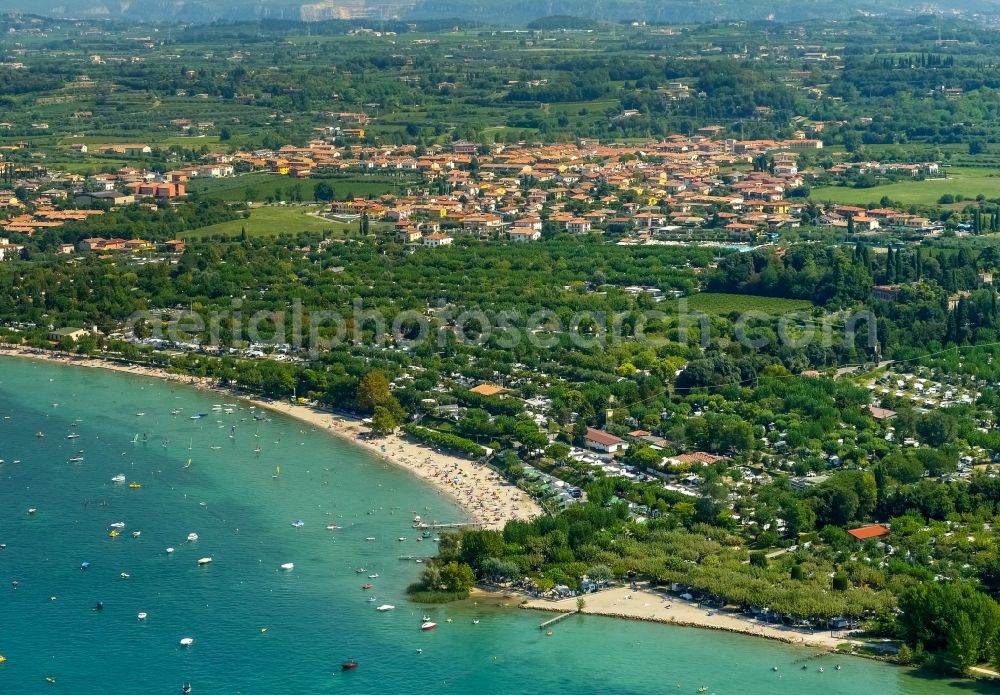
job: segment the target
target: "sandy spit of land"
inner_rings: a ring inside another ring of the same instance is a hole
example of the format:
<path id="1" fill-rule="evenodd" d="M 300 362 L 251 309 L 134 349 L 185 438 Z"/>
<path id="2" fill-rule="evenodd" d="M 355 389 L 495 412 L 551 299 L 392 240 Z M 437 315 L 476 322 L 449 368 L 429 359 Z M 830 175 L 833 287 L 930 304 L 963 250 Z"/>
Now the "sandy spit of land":
<path id="1" fill-rule="evenodd" d="M 541 513 L 540 507 L 526 494 L 505 481 L 491 469 L 466 459 L 434 450 L 395 434 L 371 439 L 363 438 L 370 430 L 361 421 L 305 405 L 249 397 L 241 393 L 217 387 L 211 379 L 169 373 L 165 370 L 102 359 L 5 346 L 0 348 L 0 356 L 14 356 L 48 361 L 77 366 L 107 369 L 135 375 L 172 381 L 216 392 L 258 407 L 280 412 L 351 442 L 410 472 L 433 486 L 440 494 L 449 496 L 459 504 L 475 522 L 487 528 L 501 529 L 508 520 L 533 518 Z M 444 519 L 435 521 L 451 522 L 456 520 Z M 429 523 L 436 520 L 424 519 Z"/>
<path id="2" fill-rule="evenodd" d="M 766 638 L 787 643 L 811 647 L 826 651 L 834 651 L 839 644 L 850 643 L 849 639 L 833 636 L 828 631 L 804 632 L 781 626 L 766 624 L 731 611 L 704 608 L 695 603 L 678 600 L 656 591 L 641 587 L 635 590 L 620 586 L 584 596 L 585 605 L 582 612 L 588 614 L 665 623 L 677 625 L 721 630 Z M 568 598 L 560 600 L 534 599 L 523 603 L 521 607 L 539 610 L 557 612 L 577 612 L 577 598 Z"/>

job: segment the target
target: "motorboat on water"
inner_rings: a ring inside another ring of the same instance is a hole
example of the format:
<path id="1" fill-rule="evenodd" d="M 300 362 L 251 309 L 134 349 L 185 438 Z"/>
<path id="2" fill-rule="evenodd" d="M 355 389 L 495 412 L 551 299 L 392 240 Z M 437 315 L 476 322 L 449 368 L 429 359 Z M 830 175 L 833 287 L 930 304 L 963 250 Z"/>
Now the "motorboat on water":
<path id="1" fill-rule="evenodd" d="M 126 572 L 122 572 L 121 571 L 120 576 L 122 579 L 126 579 L 130 578 L 130 574 Z"/>
<path id="2" fill-rule="evenodd" d="M 363 568 L 358 568 L 356 571 L 357 574 L 362 574 L 368 571 L 366 570 L 368 569 L 361 567 Z"/>
<path id="3" fill-rule="evenodd" d="M 340 528 L 338 525 L 334 524 L 330 524 L 326 526 L 327 530 L 336 530 Z"/>
<path id="4" fill-rule="evenodd" d="M 148 614 L 145 612 L 138 612 L 137 617 L 138 621 L 145 621 L 147 617 Z"/>
<path id="5" fill-rule="evenodd" d="M 141 484 L 136 482 L 131 482 L 128 487 L 131 489 L 139 489 L 143 486 Z"/>
<path id="6" fill-rule="evenodd" d="M 119 474 L 115 476 L 111 479 L 111 481 L 117 483 L 122 483 L 126 482 L 126 476 L 123 474 Z"/>
<path id="7" fill-rule="evenodd" d="M 168 547 L 165 552 L 168 554 L 172 554 L 174 552 L 174 548 L 172 547 Z"/>
<path id="8" fill-rule="evenodd" d="M 132 532 L 132 537 L 135 538 L 139 538 L 141 535 L 141 531 L 140 531 L 137 530 Z"/>
<path id="9" fill-rule="evenodd" d="M 342 671 L 347 671 L 356 669 L 359 665 L 357 661 L 353 659 L 350 659 L 342 664 Z"/>
<path id="10" fill-rule="evenodd" d="M 194 640 L 193 639 L 193 638 L 188 637 L 184 637 L 180 640 L 179 644 L 186 647 L 192 645 Z"/>
<path id="11" fill-rule="evenodd" d="M 187 539 L 188 542 L 192 542 L 197 541 L 199 537 L 197 533 L 192 532 L 188 534 Z"/>
<path id="12" fill-rule="evenodd" d="M 380 612 L 386 612 L 394 610 L 395 606 L 390 604 L 383 604 L 375 609 Z"/>
<path id="13" fill-rule="evenodd" d="M 69 459 L 70 464 L 71 463 L 80 463 L 84 461 L 84 457 L 80 456 L 75 456 Z"/>
<path id="14" fill-rule="evenodd" d="M 377 539 L 374 537 L 366 537 L 365 541 L 374 541 Z"/>
<path id="15" fill-rule="evenodd" d="M 290 563 L 285 563 L 280 566 L 281 569 L 287 571 L 294 569 L 294 563 L 288 562 Z"/>
<path id="16" fill-rule="evenodd" d="M 420 627 L 420 631 L 428 631 L 436 629 L 438 627 L 437 623 L 428 620 L 423 622 Z"/>
<path id="17" fill-rule="evenodd" d="M 399 542 L 403 542 L 407 540 L 406 537 L 399 537 L 398 540 Z"/>
<path id="18" fill-rule="evenodd" d="M 371 596 L 365 600 L 370 603 L 374 603 L 377 599 L 378 598 L 374 596 Z"/>
<path id="19" fill-rule="evenodd" d="M 37 512 L 37 508 L 32 507 L 27 510 L 27 512 L 30 516 L 30 514 L 34 514 Z"/>
<path id="20" fill-rule="evenodd" d="M 379 575 L 378 573 L 375 573 L 368 575 L 368 578 L 371 579 L 375 579 L 379 577 Z"/>
<path id="21" fill-rule="evenodd" d="M 184 695 L 190 695 L 192 692 L 192 687 L 190 683 L 186 683 L 182 685 L 181 694 Z"/>
<path id="22" fill-rule="evenodd" d="M 69 439 L 77 439 L 81 436 L 77 433 L 69 433 L 66 438 Z"/>
<path id="23" fill-rule="evenodd" d="M 370 583 L 364 583 L 361 588 L 366 591 L 372 589 L 373 585 Z"/>
<path id="24" fill-rule="evenodd" d="M 292 523 L 291 525 L 296 528 L 300 528 L 304 526 L 305 524 L 304 520 L 299 519 Z"/>
<path id="25" fill-rule="evenodd" d="M 114 538 L 118 537 L 120 534 L 119 530 L 115 529 L 114 529 L 109 532 L 109 537 Z"/>
<path id="26" fill-rule="evenodd" d="M 120 521 L 119 522 L 115 522 L 109 525 L 109 528 L 118 529 L 122 529 L 125 527 L 125 523 Z"/>
<path id="27" fill-rule="evenodd" d="M 201 558 L 197 561 L 199 566 L 210 564 L 213 560 L 212 557 L 204 557 L 202 558 Z"/>
<path id="28" fill-rule="evenodd" d="M 82 561 L 80 568 L 81 570 L 85 570 L 90 566 L 90 562 L 88 561 L 84 561 L 83 563 Z"/>

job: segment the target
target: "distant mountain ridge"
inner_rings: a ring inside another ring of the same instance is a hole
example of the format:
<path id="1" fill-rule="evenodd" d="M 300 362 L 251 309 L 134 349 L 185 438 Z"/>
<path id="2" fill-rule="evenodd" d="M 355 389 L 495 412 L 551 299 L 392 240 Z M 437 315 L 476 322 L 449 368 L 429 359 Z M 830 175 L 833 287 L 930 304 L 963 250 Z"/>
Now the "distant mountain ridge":
<path id="1" fill-rule="evenodd" d="M 792 21 L 814 18 L 845 18 L 862 12 L 876 14 L 924 11 L 935 12 L 964 11 L 1000 15 L 1000 0 L 952 0 L 946 4 L 909 2 L 905 0 L 714 0 L 129 0 L 0 0 L 0 12 L 27 12 L 58 18 L 100 18 L 151 21 L 211 22 L 222 19 L 239 20 L 262 18 L 307 21 L 367 18 L 416 20 L 454 18 L 504 25 L 524 25 L 543 16 L 566 15 L 597 21 L 644 21 L 652 23 L 690 23 L 734 19 Z"/>

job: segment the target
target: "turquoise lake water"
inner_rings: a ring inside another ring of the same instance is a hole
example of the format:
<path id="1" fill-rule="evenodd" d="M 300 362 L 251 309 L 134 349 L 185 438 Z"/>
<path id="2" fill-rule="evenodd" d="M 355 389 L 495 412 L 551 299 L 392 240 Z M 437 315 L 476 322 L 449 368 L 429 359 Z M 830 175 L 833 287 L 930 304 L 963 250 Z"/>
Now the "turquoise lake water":
<path id="1" fill-rule="evenodd" d="M 278 414 L 258 423 L 245 405 L 231 414 L 211 411 L 223 396 L 136 376 L 0 357 L 0 544 L 0 653 L 8 659 L 0 668 L 0 693 L 178 693 L 184 681 L 192 683 L 194 694 L 408 693 L 696 693 L 701 685 L 718 694 L 930 695 L 992 691 L 985 685 L 925 679 L 896 668 L 859 659 L 813 656 L 809 650 L 723 633 L 592 617 L 575 617 L 558 624 L 550 638 L 537 629 L 545 614 L 473 603 L 427 608 L 407 603 L 403 589 L 419 574 L 420 564 L 398 560 L 399 555 L 433 555 L 433 541 L 416 542 L 411 523 L 414 511 L 427 520 L 462 521 L 462 511 L 433 489 L 355 446 Z M 418 630 L 424 612 L 441 625 L 435 632 Z M 136 489 L 110 481 L 119 472 L 143 487 Z M 340 664 L 350 657 L 359 661 L 359 669 L 341 674 Z M 109 525 L 125 522 L 120 537 L 109 538 Z M 396 610 L 378 614 L 374 606 L 394 603 Z M 183 636 L 195 639 L 190 648 L 178 646 Z"/>

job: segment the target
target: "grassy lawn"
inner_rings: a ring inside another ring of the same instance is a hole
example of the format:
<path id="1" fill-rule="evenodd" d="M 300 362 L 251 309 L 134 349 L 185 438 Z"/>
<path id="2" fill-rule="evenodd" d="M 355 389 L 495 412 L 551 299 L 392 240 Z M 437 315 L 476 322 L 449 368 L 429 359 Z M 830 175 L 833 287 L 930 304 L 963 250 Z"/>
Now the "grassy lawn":
<path id="1" fill-rule="evenodd" d="M 251 209 L 249 219 L 239 219 L 208 226 L 182 233 L 180 238 L 195 239 L 203 239 L 217 234 L 231 237 L 240 235 L 244 227 L 249 236 L 265 236 L 276 235 L 284 232 L 295 233 L 317 231 L 340 235 L 357 230 L 357 224 L 341 224 L 320 219 L 308 214 L 321 209 L 317 206 L 264 206 Z"/>
<path id="2" fill-rule="evenodd" d="M 250 173 L 231 178 L 219 179 L 193 179 L 188 186 L 190 191 L 199 193 L 205 196 L 231 202 L 241 202 L 247 200 L 255 202 L 262 202 L 269 196 L 276 197 L 276 193 L 281 195 L 281 199 L 287 199 L 292 189 L 298 186 L 304 201 L 314 201 L 313 190 L 319 182 L 325 182 L 331 186 L 337 199 L 344 199 L 389 193 L 405 188 L 408 182 L 404 179 L 394 181 L 385 176 L 359 177 L 347 177 L 296 179 L 271 173 Z"/>
<path id="3" fill-rule="evenodd" d="M 700 311 L 710 314 L 728 314 L 732 312 L 760 311 L 769 314 L 778 314 L 796 311 L 810 311 L 813 306 L 811 302 L 807 300 L 788 299 L 749 295 L 703 292 L 695 294 L 688 298 L 688 306 L 690 310 Z"/>
<path id="4" fill-rule="evenodd" d="M 1000 198 L 1000 177 L 983 168 L 962 168 L 956 167 L 942 169 L 948 179 L 939 179 L 893 183 L 864 189 L 830 186 L 813 189 L 810 196 L 813 201 L 852 204 L 878 203 L 883 196 L 903 204 L 915 204 L 934 205 L 943 194 L 960 194 L 968 199 L 974 199 L 979 193 L 989 198 Z"/>

